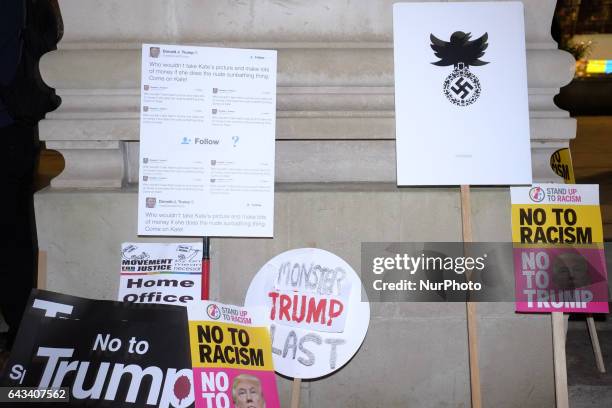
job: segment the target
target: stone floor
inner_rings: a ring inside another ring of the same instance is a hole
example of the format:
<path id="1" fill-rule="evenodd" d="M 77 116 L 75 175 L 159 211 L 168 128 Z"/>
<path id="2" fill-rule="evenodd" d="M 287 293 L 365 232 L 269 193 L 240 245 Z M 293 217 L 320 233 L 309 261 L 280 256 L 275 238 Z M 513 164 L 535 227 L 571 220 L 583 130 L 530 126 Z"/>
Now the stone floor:
<path id="1" fill-rule="evenodd" d="M 584 325 L 574 324 L 568 332 L 566 347 L 567 353 L 568 380 L 571 408 L 601 408 L 612 407 L 612 331 L 606 327 L 602 330 L 603 325 L 599 325 L 598 334 L 607 373 L 603 374 L 599 373 L 596 367 L 590 339 L 585 323 Z"/>

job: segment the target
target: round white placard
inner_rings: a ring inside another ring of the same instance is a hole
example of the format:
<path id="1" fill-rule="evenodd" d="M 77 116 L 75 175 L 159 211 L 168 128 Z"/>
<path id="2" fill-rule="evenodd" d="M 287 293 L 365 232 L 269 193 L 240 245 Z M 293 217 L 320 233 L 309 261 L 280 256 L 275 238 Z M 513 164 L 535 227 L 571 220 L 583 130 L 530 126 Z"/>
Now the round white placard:
<path id="1" fill-rule="evenodd" d="M 358 350 L 365 337 L 369 325 L 370 309 L 367 298 L 362 302 L 362 287 L 360 279 L 351 266 L 335 254 L 316 248 L 302 248 L 283 252 L 266 263 L 253 278 L 245 298 L 245 307 L 263 306 L 261 319 L 270 325 L 275 370 L 285 376 L 306 379 L 322 377 L 337 370 L 347 363 Z"/>

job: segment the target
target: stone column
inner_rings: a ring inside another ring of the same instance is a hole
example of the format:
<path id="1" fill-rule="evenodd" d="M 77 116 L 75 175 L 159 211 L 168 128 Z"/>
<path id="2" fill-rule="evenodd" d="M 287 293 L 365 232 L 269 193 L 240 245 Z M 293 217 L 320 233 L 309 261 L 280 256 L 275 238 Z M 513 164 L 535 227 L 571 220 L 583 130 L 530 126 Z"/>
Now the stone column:
<path id="1" fill-rule="evenodd" d="M 191 0 L 59 0 L 66 30 L 57 52 L 46 55 L 41 62 L 43 77 L 63 98 L 63 105 L 40 123 L 40 138 L 64 156 L 67 166 L 48 188 L 35 196 L 40 249 L 48 251 L 48 288 L 78 295 L 115 299 L 121 241 L 172 241 L 167 239 L 145 239 L 136 237 L 136 200 L 139 136 L 140 43 L 152 42 L 275 49 L 279 50 L 276 175 L 275 239 L 213 239 L 213 298 L 241 305 L 250 279 L 265 261 L 283 250 L 303 246 L 317 246 L 339 254 L 359 272 L 361 241 L 460 241 L 461 235 L 458 188 L 396 188 L 395 183 L 395 148 L 392 23 L 392 0 L 313 1 L 253 0 L 237 1 Z M 468 406 L 470 398 L 464 305 L 456 304 L 396 304 L 373 304 L 371 328 L 360 353 L 343 370 L 325 380 L 304 383 L 303 407 L 347 406 Z M 480 306 L 481 364 L 485 407 L 542 407 L 554 404 L 550 319 L 546 316 L 515 316 L 512 303 Z M 534 178 L 539 181 L 559 181 L 547 163 L 552 152 L 566 146 L 575 133 L 575 121 L 554 105 L 552 98 L 573 76 L 573 58 L 559 49 L 549 35 L 555 0 L 524 0 L 527 36 L 530 117 Z M 510 209 L 508 188 L 475 188 L 473 196 L 475 240 L 510 241 Z M 290 383 L 280 378 L 283 406 L 288 404 Z"/>

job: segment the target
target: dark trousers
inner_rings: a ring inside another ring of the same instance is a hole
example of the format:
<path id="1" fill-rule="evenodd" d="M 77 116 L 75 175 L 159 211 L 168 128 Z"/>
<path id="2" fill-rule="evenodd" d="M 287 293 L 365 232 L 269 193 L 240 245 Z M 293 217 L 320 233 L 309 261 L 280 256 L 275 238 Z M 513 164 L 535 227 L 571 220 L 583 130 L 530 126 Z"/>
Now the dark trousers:
<path id="1" fill-rule="evenodd" d="M 38 247 L 36 238 L 33 203 L 33 178 L 38 155 L 37 128 L 33 126 L 14 124 L 0 129 L 0 198 L 0 257 L 0 310 L 10 328 L 7 345 L 9 349 L 12 345 L 30 293 L 35 284 Z"/>

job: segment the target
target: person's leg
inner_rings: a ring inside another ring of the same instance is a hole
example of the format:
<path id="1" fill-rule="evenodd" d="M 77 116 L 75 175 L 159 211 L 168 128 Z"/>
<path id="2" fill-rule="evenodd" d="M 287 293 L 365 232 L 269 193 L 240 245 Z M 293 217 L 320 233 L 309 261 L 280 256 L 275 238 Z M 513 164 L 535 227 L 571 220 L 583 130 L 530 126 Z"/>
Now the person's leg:
<path id="1" fill-rule="evenodd" d="M 0 231 L 2 231 L 2 244 L 0 248 L 0 308 L 9 328 L 7 348 L 12 346 L 28 298 L 35 281 L 37 247 L 34 230 L 33 207 L 33 194 L 32 189 L 34 166 L 37 152 L 35 142 L 35 128 L 14 124 L 0 130 L 0 184 L 2 188 L 2 210 L 0 214 Z"/>

